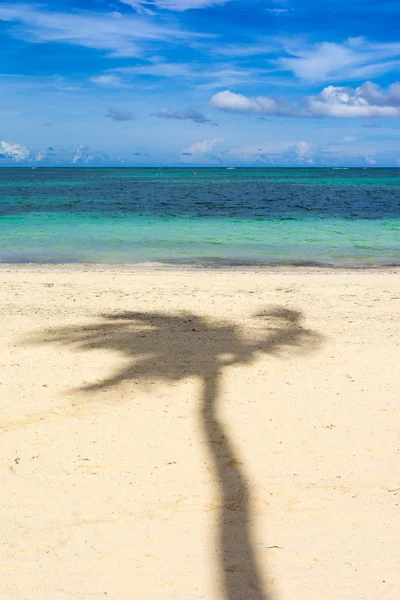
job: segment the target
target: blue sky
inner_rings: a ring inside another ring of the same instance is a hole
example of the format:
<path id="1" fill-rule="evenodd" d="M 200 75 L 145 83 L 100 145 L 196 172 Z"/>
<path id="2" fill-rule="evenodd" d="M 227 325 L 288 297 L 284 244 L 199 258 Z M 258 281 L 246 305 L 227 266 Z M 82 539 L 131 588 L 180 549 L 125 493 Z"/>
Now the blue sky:
<path id="1" fill-rule="evenodd" d="M 0 2 L 0 166 L 17 165 L 99 166 L 104 165 L 135 166 L 160 165 L 169 166 L 400 166 L 400 41 L 398 32 L 399 4 L 391 0 L 330 0 L 323 2 L 312 0 L 56 0 L 37 2 Z"/>

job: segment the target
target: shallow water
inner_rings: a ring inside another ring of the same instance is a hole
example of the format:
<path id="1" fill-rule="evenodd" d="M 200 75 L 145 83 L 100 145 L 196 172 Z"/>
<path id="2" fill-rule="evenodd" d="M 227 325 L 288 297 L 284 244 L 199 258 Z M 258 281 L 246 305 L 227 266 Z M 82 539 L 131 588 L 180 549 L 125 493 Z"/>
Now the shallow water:
<path id="1" fill-rule="evenodd" d="M 320 264 L 336 266 L 364 266 L 400 263 L 400 169 L 195 169 L 158 169 L 0 169 L 0 262 L 94 262 L 115 263 L 160 262 L 215 265 L 232 264 Z"/>

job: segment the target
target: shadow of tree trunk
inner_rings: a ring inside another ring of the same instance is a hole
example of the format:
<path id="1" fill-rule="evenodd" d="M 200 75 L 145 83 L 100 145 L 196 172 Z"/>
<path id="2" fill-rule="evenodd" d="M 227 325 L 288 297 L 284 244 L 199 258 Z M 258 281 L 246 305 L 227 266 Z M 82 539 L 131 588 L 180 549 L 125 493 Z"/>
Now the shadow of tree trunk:
<path id="1" fill-rule="evenodd" d="M 203 387 L 203 394 L 200 414 L 210 454 L 214 463 L 217 481 L 222 498 L 222 504 L 218 521 L 218 556 L 223 579 L 224 597 L 228 600 L 268 600 L 271 596 L 263 591 L 263 585 L 254 552 L 250 528 L 250 491 L 240 467 L 240 461 L 233 451 L 232 445 L 223 425 L 217 418 L 216 413 L 219 394 L 219 375 L 215 371 L 204 378 Z"/>
<path id="2" fill-rule="evenodd" d="M 250 490 L 247 478 L 223 424 L 217 416 L 221 370 L 231 365 L 250 364 L 261 354 L 280 355 L 287 350 L 305 353 L 319 346 L 322 336 L 302 326 L 302 313 L 276 306 L 257 315 L 257 334 L 254 339 L 245 338 L 234 324 L 214 321 L 189 313 L 174 315 L 151 313 L 124 313 L 104 315 L 98 324 L 47 330 L 42 336 L 26 343 L 49 343 L 70 345 L 80 350 L 104 349 L 119 353 L 129 361 L 112 375 L 79 389 L 84 392 L 110 388 L 128 380 L 143 380 L 177 381 L 196 375 L 202 382 L 202 396 L 200 400 L 200 420 L 216 475 L 217 483 L 223 500 L 218 522 L 218 546 L 217 550 L 225 600 L 272 600 L 271 594 L 263 588 L 266 580 L 264 564 L 261 572 L 256 558 L 250 525 Z"/>

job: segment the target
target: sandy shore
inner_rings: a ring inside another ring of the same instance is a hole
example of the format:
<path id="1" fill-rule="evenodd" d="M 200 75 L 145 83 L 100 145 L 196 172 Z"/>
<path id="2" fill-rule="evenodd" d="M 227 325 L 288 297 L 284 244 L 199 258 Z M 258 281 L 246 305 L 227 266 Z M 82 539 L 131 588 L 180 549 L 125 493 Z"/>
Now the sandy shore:
<path id="1" fill-rule="evenodd" d="M 0 268 L 1 368 L 0 392 L 1 524 L 0 597 L 9 600 L 120 599 L 149 600 L 398 600 L 400 592 L 400 442 L 399 438 L 400 278 L 399 271 L 249 270 L 174 270 L 80 267 L 4 267 Z"/>

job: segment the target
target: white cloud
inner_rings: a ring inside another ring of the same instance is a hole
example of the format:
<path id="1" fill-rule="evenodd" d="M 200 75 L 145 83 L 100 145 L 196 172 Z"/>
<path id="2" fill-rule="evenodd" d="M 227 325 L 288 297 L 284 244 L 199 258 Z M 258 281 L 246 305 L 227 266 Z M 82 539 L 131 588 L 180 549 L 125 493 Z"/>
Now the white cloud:
<path id="1" fill-rule="evenodd" d="M 276 42 L 267 41 L 269 42 L 241 44 L 225 44 L 216 46 L 212 49 L 213 53 L 222 56 L 238 58 L 243 58 L 274 53 L 276 53 L 277 49 Z"/>
<path id="2" fill-rule="evenodd" d="M 104 74 L 106 75 L 93 76 L 89 78 L 91 82 L 99 86 L 110 87 L 123 87 L 124 85 L 120 78 L 116 75 L 112 74 Z"/>
<path id="3" fill-rule="evenodd" d="M 224 160 L 228 163 L 248 165 L 280 165 L 313 164 L 318 160 L 317 152 L 309 142 L 303 140 L 297 141 L 280 139 L 232 148 L 224 154 Z"/>
<path id="4" fill-rule="evenodd" d="M 198 75 L 200 75 L 204 78 L 210 80 L 197 86 L 203 89 L 212 89 L 237 85 L 244 83 L 248 84 L 251 82 L 255 82 L 259 80 L 259 76 L 265 72 L 261 69 L 249 68 L 245 69 L 228 65 L 224 66 L 220 64 L 218 68 L 211 70 L 207 66 L 203 72 L 199 71 Z"/>
<path id="5" fill-rule="evenodd" d="M 367 143 L 363 141 L 358 145 L 350 148 L 348 144 L 342 144 L 322 146 L 303 140 L 296 141 L 280 139 L 239 147 L 232 148 L 224 154 L 224 163 L 229 164 L 285 166 L 307 165 L 326 166 L 340 166 L 344 165 L 363 166 L 369 166 L 395 164 L 398 151 L 390 151 L 379 149 L 376 142 Z M 398 162 L 400 166 L 400 156 Z"/>
<path id="6" fill-rule="evenodd" d="M 226 4 L 231 0 L 119 0 L 123 3 L 129 5 L 140 12 L 151 12 L 151 8 L 157 8 L 181 12 L 192 9 L 199 9 Z"/>
<path id="7" fill-rule="evenodd" d="M 178 77 L 187 78 L 191 78 L 195 77 L 195 67 L 190 63 L 179 63 L 156 61 L 156 60 L 146 64 L 139 65 L 132 67 L 121 67 L 114 70 L 119 73 L 136 75 L 153 76 L 167 78 L 174 78 Z"/>
<path id="8" fill-rule="evenodd" d="M 110 56 L 138 56 L 141 52 L 141 43 L 146 42 L 183 40 L 190 38 L 203 36 L 184 31 L 174 27 L 159 26 L 140 16 L 134 15 L 123 15 L 117 12 L 101 13 L 89 12 L 65 13 L 49 11 L 34 5 L 22 4 L 3 4 L 0 8 L 0 20 L 19 23 L 19 27 L 12 30 L 13 34 L 25 40 L 37 43 L 56 42 L 71 44 L 107 51 Z"/>
<path id="9" fill-rule="evenodd" d="M 9 160 L 16 162 L 24 161 L 29 158 L 30 153 L 28 149 L 24 146 L 16 143 L 11 143 L 1 140 L 0 143 L 0 159 L 4 159 Z"/>
<path id="10" fill-rule="evenodd" d="M 299 109 L 282 99 L 276 100 L 265 96 L 249 97 L 226 90 L 213 95 L 209 102 L 214 107 L 226 112 L 237 113 L 252 115 L 268 115 L 291 116 L 299 116 L 303 113 Z"/>
<path id="11" fill-rule="evenodd" d="M 45 150 L 40 150 L 35 156 L 35 161 L 37 162 L 41 162 L 55 156 L 54 148 L 53 147 L 49 147 Z"/>
<path id="12" fill-rule="evenodd" d="M 136 76 L 145 76 L 176 79 L 180 81 L 196 81 L 201 88 L 205 89 L 212 89 L 236 85 L 246 82 L 255 81 L 259 74 L 264 72 L 262 70 L 249 68 L 243 69 L 227 64 L 219 64 L 215 67 L 199 63 L 170 62 L 154 59 L 146 64 L 138 65 L 131 67 L 120 67 L 113 70 L 113 73 L 121 74 L 125 76 L 131 75 Z"/>
<path id="13" fill-rule="evenodd" d="M 355 89 L 348 87 L 335 86 L 331 85 L 324 88 L 318 95 L 305 97 L 296 105 L 290 103 L 281 98 L 275 99 L 265 96 L 249 97 L 226 90 L 215 94 L 209 101 L 210 105 L 220 110 L 232 113 L 261 116 L 266 115 L 300 117 L 370 118 L 380 117 L 393 118 L 400 117 L 400 83 L 394 83 L 386 90 L 371 82 L 366 82 Z"/>
<path id="14" fill-rule="evenodd" d="M 152 10 L 148 8 L 146 8 L 146 5 L 151 5 L 152 3 L 145 0 L 119 0 L 121 4 L 124 4 L 129 6 L 136 10 L 138 13 L 143 14 L 154 14 Z"/>
<path id="15" fill-rule="evenodd" d="M 324 42 L 305 46 L 303 42 L 296 40 L 282 40 L 283 48 L 289 56 L 280 58 L 276 62 L 277 67 L 282 70 L 290 71 L 300 79 L 311 81 L 361 80 L 378 76 L 391 71 L 400 65 L 400 43 L 372 43 L 361 37 L 359 38 L 350 38 L 341 43 Z"/>
<path id="16" fill-rule="evenodd" d="M 280 15 L 285 14 L 289 12 L 289 9 L 279 8 L 267 8 L 266 11 L 275 15 Z"/>
<path id="17" fill-rule="evenodd" d="M 382 88 L 371 82 L 367 82 L 355 89 L 347 87 L 337 87 L 330 85 L 323 89 L 319 95 L 307 98 L 308 109 L 312 117 L 316 116 L 368 118 L 380 117 L 393 118 L 400 117 L 400 109 L 399 84 L 397 83 L 391 85 L 386 92 Z"/>
<path id="18" fill-rule="evenodd" d="M 214 107 L 227 112 L 232 112 L 250 114 L 272 114 L 276 109 L 276 105 L 274 101 L 267 97 L 249 98 L 241 94 L 234 93 L 228 90 L 226 90 L 213 95 L 209 102 Z"/>
<path id="19" fill-rule="evenodd" d="M 211 50 L 214 54 L 235 59 L 253 56 L 259 56 L 265 66 L 263 73 L 276 73 L 280 71 L 290 71 L 297 78 L 307 82 L 327 82 L 360 81 L 374 78 L 399 69 L 400 65 L 400 42 L 374 43 L 362 37 L 354 38 L 349 38 L 340 43 L 328 42 L 323 42 L 311 44 L 298 37 L 287 38 L 280 36 L 270 36 L 251 40 L 246 44 L 237 44 L 217 45 Z M 266 9 L 276 14 L 276 11 L 286 9 Z M 281 75 L 280 85 L 284 84 L 285 80 Z"/>
<path id="20" fill-rule="evenodd" d="M 312 150 L 311 152 L 311 147 L 309 143 L 305 141 L 299 141 L 296 143 L 295 150 L 296 154 L 299 161 L 307 161 L 308 163 L 312 162 L 311 158 Z"/>
<path id="21" fill-rule="evenodd" d="M 201 156 L 207 154 L 213 150 L 217 146 L 222 143 L 223 143 L 224 139 L 222 138 L 214 138 L 214 139 L 199 141 L 192 144 L 189 147 L 183 151 L 182 155 Z"/>
<path id="22" fill-rule="evenodd" d="M 72 162 L 73 164 L 80 163 L 88 164 L 94 160 L 94 156 L 90 153 L 89 147 L 84 145 L 78 145 L 75 150 L 75 152 L 72 158 Z"/>

